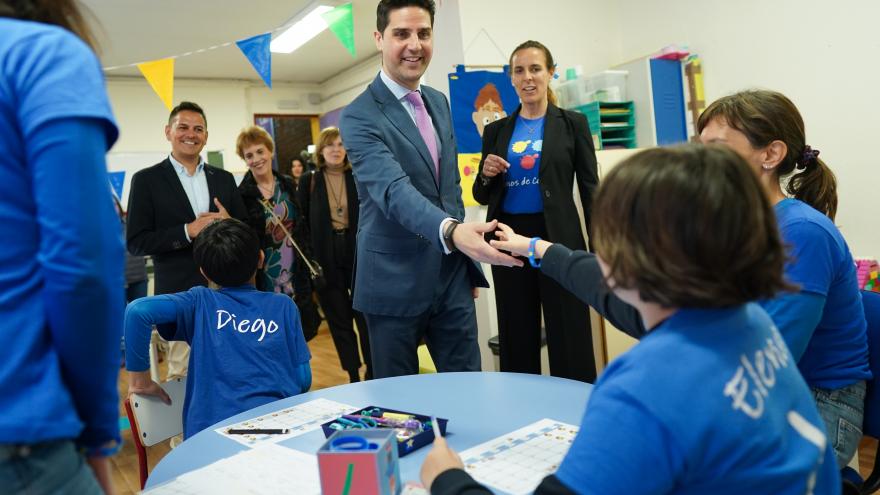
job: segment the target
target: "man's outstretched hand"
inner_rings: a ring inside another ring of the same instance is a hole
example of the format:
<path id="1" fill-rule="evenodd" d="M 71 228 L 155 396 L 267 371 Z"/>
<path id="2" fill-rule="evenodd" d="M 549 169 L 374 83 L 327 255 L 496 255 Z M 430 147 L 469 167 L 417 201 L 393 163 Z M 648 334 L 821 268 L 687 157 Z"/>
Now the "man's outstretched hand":
<path id="1" fill-rule="evenodd" d="M 498 222 L 494 220 L 490 222 L 473 222 L 463 223 L 455 228 L 452 238 L 455 247 L 464 254 L 476 261 L 496 265 L 509 266 L 523 266 L 522 261 L 500 251 L 489 245 L 483 236 L 496 230 Z"/>

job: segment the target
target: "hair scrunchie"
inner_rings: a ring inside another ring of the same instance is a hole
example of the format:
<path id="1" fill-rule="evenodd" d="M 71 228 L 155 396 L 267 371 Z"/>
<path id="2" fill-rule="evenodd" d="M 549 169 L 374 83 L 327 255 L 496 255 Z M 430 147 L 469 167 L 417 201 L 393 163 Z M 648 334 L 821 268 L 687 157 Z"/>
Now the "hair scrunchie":
<path id="1" fill-rule="evenodd" d="M 805 169 L 815 164 L 820 153 L 820 150 L 811 148 L 812 146 L 806 145 L 800 159 L 797 164 L 795 168 L 801 169 Z"/>

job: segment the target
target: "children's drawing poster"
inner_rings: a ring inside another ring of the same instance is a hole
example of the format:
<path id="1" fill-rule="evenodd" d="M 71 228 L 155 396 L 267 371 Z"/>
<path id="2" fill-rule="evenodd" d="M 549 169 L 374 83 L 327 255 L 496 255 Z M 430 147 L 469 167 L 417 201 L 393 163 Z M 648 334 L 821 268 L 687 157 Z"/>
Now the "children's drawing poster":
<path id="1" fill-rule="evenodd" d="M 459 65 L 454 73 L 449 74 L 449 85 L 452 119 L 457 143 L 458 161 L 464 206 L 476 206 L 471 192 L 481 156 L 483 130 L 486 125 L 505 117 L 514 111 L 519 104 L 519 100 L 513 87 L 506 67 L 501 71 L 466 71 L 463 65 Z"/>

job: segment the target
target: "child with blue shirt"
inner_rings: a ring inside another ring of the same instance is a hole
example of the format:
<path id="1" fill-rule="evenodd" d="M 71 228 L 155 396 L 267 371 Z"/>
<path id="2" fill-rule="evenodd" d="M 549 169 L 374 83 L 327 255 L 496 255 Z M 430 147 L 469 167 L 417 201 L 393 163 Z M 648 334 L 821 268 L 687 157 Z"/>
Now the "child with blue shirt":
<path id="1" fill-rule="evenodd" d="M 819 151 L 806 144 L 804 121 L 794 103 L 781 93 L 767 90 L 748 90 L 720 98 L 711 104 L 700 116 L 697 127 L 702 142 L 723 144 L 732 148 L 749 163 L 774 208 L 779 228 L 789 256 L 785 270 L 787 280 L 799 286 L 799 290 L 761 303 L 781 331 L 816 401 L 837 454 L 838 467 L 844 467 L 853 456 L 861 439 L 866 381 L 873 377 L 869 368 L 866 325 L 854 261 L 844 238 L 834 223 L 838 200 L 835 175 L 819 156 Z"/>
<path id="2" fill-rule="evenodd" d="M 744 161 L 731 150 L 720 147 L 690 146 L 643 151 L 614 168 L 598 189 L 593 210 L 595 248 L 604 279 L 615 295 L 636 308 L 650 332 L 632 349 L 612 362 L 593 388 L 578 434 L 556 473 L 545 478 L 535 493 L 624 494 L 839 494 L 841 485 L 834 454 L 817 408 L 794 359 L 766 311 L 751 301 L 773 297 L 778 291 L 793 290 L 783 279 L 785 256 L 772 209 L 757 180 Z M 501 225 L 500 241 L 491 241 L 495 247 L 525 256 L 565 287 L 582 276 L 588 254 L 535 238 L 528 239 Z M 467 474 L 458 456 L 439 438 L 422 467 L 422 479 L 433 495 L 490 493 Z"/>
<path id="3" fill-rule="evenodd" d="M 303 336 L 298 309 L 289 296 L 282 294 L 259 292 L 254 285 L 257 268 L 264 260 L 257 235 L 246 224 L 234 219 L 225 219 L 206 227 L 194 242 L 193 253 L 197 265 L 208 280 L 220 286 L 218 290 L 197 286 L 188 291 L 138 299 L 128 306 L 125 313 L 126 364 L 129 373 L 129 393 L 158 396 L 168 404 L 171 400 L 161 387 L 151 379 L 149 371 L 149 344 L 152 325 L 156 325 L 161 336 L 167 340 L 185 341 L 192 347 L 183 410 L 184 439 L 228 417 L 264 404 L 308 391 L 311 385 L 310 354 Z"/>

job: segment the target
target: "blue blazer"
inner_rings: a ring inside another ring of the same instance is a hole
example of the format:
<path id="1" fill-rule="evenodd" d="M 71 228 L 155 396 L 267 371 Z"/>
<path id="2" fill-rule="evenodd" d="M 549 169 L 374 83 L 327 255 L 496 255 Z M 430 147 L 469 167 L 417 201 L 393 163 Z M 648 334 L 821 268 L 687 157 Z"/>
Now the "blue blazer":
<path id="1" fill-rule="evenodd" d="M 439 237 L 439 226 L 449 216 L 463 221 L 464 213 L 457 160 L 457 153 L 448 101 L 443 94 L 429 87 L 421 86 L 423 98 L 441 142 L 441 150 L 438 185 L 428 149 L 410 115 L 378 75 L 367 89 L 342 111 L 340 129 L 344 145 L 351 160 L 360 204 L 360 215 L 357 240 L 354 292 L 354 308 L 364 313 L 394 316 L 414 316 L 426 312 L 434 301 L 437 282 L 442 280 L 441 265 L 451 268 L 458 264 L 442 263 L 445 255 Z M 460 253 L 451 254 L 465 259 L 471 286 L 489 287 L 480 266 Z"/>

